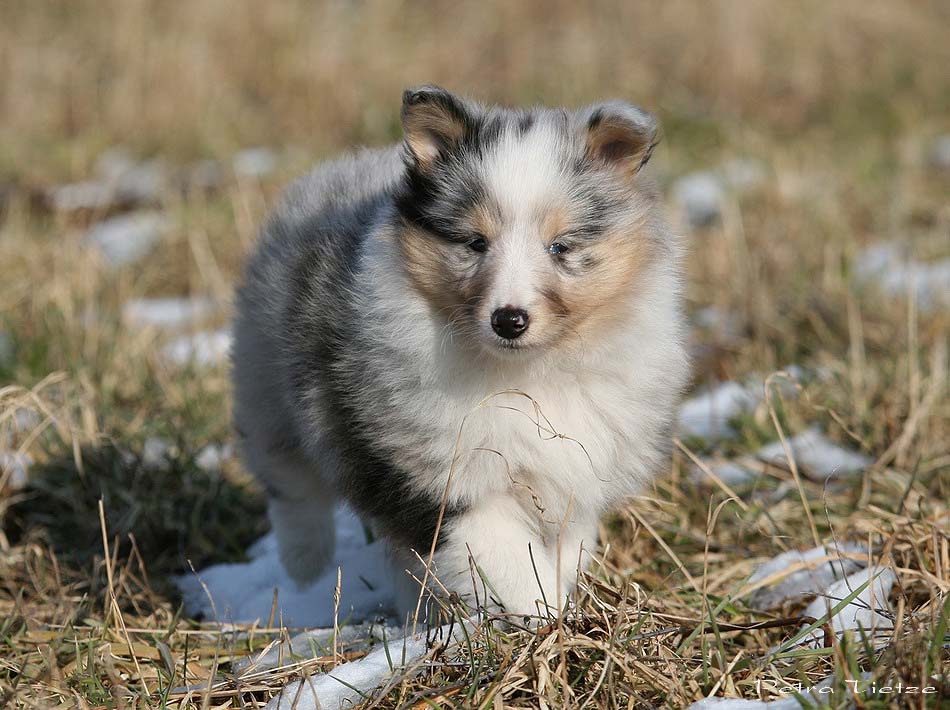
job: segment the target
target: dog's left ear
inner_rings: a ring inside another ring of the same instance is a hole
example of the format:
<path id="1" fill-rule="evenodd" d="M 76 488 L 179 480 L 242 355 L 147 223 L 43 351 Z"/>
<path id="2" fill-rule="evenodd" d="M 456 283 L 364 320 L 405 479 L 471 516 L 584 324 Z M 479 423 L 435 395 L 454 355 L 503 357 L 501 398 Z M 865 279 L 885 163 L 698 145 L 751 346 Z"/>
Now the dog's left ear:
<path id="1" fill-rule="evenodd" d="M 657 143 L 658 124 L 653 116 L 640 108 L 622 101 L 614 101 L 594 106 L 585 112 L 586 122 L 586 148 L 589 159 L 617 170 L 632 178 L 648 162 Z"/>

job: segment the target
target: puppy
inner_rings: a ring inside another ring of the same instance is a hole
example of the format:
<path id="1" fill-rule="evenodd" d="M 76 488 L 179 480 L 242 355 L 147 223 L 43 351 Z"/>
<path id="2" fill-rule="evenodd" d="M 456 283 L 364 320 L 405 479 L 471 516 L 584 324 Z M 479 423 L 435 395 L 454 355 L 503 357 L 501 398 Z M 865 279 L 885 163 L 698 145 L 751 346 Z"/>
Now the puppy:
<path id="1" fill-rule="evenodd" d="M 688 372 L 681 307 L 680 248 L 664 221 L 658 192 L 642 172 L 656 141 L 657 125 L 651 114 L 618 100 L 574 111 L 557 108 L 513 109 L 483 106 L 431 85 L 405 91 L 401 112 L 403 144 L 361 152 L 323 165 L 293 185 L 265 228 L 238 292 L 233 362 L 235 421 L 246 465 L 264 484 L 284 566 L 301 583 L 316 577 L 331 558 L 334 546 L 333 509 L 339 499 L 347 501 L 391 546 L 397 575 L 409 570 L 433 589 L 527 616 L 562 606 L 574 587 L 581 550 L 595 548 L 599 516 L 637 492 L 664 465 L 674 411 Z M 404 607 L 416 605 L 407 588 Z"/>

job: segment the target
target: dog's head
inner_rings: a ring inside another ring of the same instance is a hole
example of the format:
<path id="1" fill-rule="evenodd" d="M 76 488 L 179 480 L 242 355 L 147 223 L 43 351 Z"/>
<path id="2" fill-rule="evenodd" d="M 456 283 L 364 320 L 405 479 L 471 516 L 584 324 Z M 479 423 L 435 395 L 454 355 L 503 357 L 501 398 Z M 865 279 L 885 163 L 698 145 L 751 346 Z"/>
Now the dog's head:
<path id="1" fill-rule="evenodd" d="M 405 91 L 402 112 L 407 171 L 397 199 L 400 216 L 399 243 L 410 280 L 457 335 L 500 357 L 541 352 L 568 340 L 589 338 L 627 316 L 636 284 L 660 252 L 668 248 L 666 230 L 655 214 L 656 190 L 640 174 L 655 144 L 657 127 L 653 116 L 625 102 L 608 102 L 575 112 L 542 108 L 520 110 L 484 107 L 430 86 Z"/>

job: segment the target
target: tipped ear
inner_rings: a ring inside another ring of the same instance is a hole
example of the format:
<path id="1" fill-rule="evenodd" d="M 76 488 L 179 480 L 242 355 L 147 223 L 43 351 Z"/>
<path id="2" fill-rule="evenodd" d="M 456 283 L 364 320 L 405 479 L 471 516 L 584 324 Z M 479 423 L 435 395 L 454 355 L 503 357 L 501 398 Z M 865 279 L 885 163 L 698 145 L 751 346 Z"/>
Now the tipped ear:
<path id="1" fill-rule="evenodd" d="M 658 124 L 652 115 L 633 105 L 619 101 L 614 101 L 592 107 L 587 114 L 586 127 L 586 140 L 587 154 L 589 158 L 632 177 L 648 162 L 656 145 Z"/>
<path id="2" fill-rule="evenodd" d="M 440 87 L 428 85 L 406 90 L 403 94 L 401 117 L 405 141 L 410 153 L 420 168 L 428 169 L 440 155 L 446 153 L 461 142 L 466 135 L 474 126 L 475 120 L 466 103 Z"/>

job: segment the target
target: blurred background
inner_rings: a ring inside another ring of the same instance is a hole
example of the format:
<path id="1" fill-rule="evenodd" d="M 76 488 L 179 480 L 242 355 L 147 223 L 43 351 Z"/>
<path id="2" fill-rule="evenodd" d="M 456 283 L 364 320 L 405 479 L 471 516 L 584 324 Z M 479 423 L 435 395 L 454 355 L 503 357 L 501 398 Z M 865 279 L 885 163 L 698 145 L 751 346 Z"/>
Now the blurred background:
<path id="1" fill-rule="evenodd" d="M 228 413 L 227 352 L 231 292 L 261 220 L 289 181 L 318 161 L 358 145 L 383 145 L 400 139 L 399 107 L 402 88 L 428 81 L 487 102 L 575 106 L 616 96 L 657 113 L 664 135 L 650 167 L 669 199 L 671 218 L 688 240 L 688 312 L 694 322 L 695 391 L 792 367 L 800 396 L 782 405 L 777 417 L 791 433 L 817 426 L 826 438 L 876 463 L 874 471 L 820 502 L 818 527 L 867 531 L 867 516 L 911 497 L 924 508 L 950 500 L 950 411 L 945 388 L 950 266 L 950 4 L 941 1 L 661 2 L 369 2 L 105 0 L 67 3 L 0 0 L 0 522 L 0 608 L 49 623 L 84 617 L 104 584 L 100 497 L 117 560 L 145 560 L 125 577 L 129 598 L 140 599 L 146 565 L 157 592 L 136 613 L 169 620 L 175 599 L 167 575 L 207 563 L 240 558 L 266 526 L 259 497 L 235 461 Z M 646 515 L 690 566 L 705 523 L 705 498 L 695 503 L 687 459 L 679 453 Z M 761 403 L 734 412 L 729 438 L 694 429 L 685 442 L 701 456 L 735 458 L 774 439 L 773 419 Z M 744 553 L 765 553 L 805 535 L 800 509 L 773 510 L 771 524 L 736 526 L 734 541 Z M 657 549 L 624 547 L 628 523 L 605 527 L 615 566 L 647 586 L 665 579 Z M 34 638 L 12 633 L 0 658 L 35 652 Z"/>

